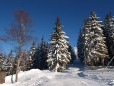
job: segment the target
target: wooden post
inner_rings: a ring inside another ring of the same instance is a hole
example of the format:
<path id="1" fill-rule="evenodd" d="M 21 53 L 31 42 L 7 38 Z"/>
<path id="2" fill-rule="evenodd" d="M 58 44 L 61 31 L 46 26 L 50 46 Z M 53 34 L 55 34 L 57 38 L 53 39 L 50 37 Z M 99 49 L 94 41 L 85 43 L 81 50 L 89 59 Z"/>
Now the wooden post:
<path id="1" fill-rule="evenodd" d="M 5 81 L 6 71 L 4 70 L 0 70 L 0 84 L 5 83 Z"/>

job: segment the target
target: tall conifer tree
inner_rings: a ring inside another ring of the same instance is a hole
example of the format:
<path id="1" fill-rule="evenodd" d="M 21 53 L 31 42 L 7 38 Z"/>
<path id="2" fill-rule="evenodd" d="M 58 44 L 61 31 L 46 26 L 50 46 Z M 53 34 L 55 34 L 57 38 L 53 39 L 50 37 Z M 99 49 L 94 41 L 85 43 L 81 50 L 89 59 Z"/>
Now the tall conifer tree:
<path id="1" fill-rule="evenodd" d="M 34 68 L 35 64 L 34 63 L 35 60 L 34 57 L 37 50 L 36 48 L 36 44 L 34 40 L 30 49 L 30 53 L 28 62 L 28 66 L 27 69 L 29 69 Z"/>
<path id="2" fill-rule="evenodd" d="M 49 68 L 48 67 L 47 61 L 48 57 L 47 58 L 48 49 L 48 45 L 45 41 L 43 37 L 42 36 L 41 42 L 39 48 L 39 53 L 38 64 L 38 68 L 42 70 L 45 69 Z"/>
<path id="3" fill-rule="evenodd" d="M 70 52 L 68 52 L 68 47 L 69 45 L 68 38 L 65 33 L 65 32 L 62 31 L 62 26 L 60 22 L 59 18 L 56 19 L 55 28 L 55 33 L 54 31 L 51 35 L 50 48 L 48 55 L 48 60 L 47 60 L 49 68 L 51 71 L 62 72 L 66 67 L 69 62 L 70 64 L 71 55 L 70 57 Z"/>
<path id="4" fill-rule="evenodd" d="M 78 51 L 81 51 L 82 49 L 82 53 L 81 58 L 83 58 L 82 60 L 85 64 L 90 65 L 95 65 L 93 66 L 97 65 L 101 65 L 103 66 L 107 64 L 107 59 L 109 59 L 108 51 L 107 48 L 106 44 L 105 39 L 102 28 L 103 27 L 101 23 L 102 22 L 97 19 L 99 19 L 94 12 L 91 12 L 89 19 L 86 19 L 84 25 L 84 27 L 81 33 L 81 38 L 79 37 L 81 40 L 81 44 L 78 48 Z M 80 44 L 79 42 L 78 45 Z"/>
<path id="5" fill-rule="evenodd" d="M 77 47 L 78 51 L 78 58 L 80 58 L 80 60 L 83 64 L 84 56 L 84 42 L 83 33 L 81 29 L 78 37 Z"/>
<path id="6" fill-rule="evenodd" d="M 109 58 L 108 51 L 106 45 L 105 39 L 102 28 L 103 27 L 101 23 L 102 22 L 97 19 L 99 19 L 94 12 L 91 12 L 90 17 L 90 27 L 91 25 L 90 30 L 90 32 L 91 36 L 90 34 L 91 38 L 90 36 L 91 40 L 90 44 L 91 52 L 90 51 L 91 60 L 92 64 L 90 65 L 103 65 L 103 67 L 106 63 L 104 62 Z"/>
<path id="7" fill-rule="evenodd" d="M 92 38 L 91 39 L 90 28 L 90 23 L 89 19 L 85 19 L 84 21 L 83 34 L 84 46 L 83 45 L 84 49 L 83 47 L 84 54 L 83 52 L 84 56 L 83 54 L 84 59 L 84 63 L 87 64 L 91 64 L 91 55 L 90 57 L 91 53 L 90 55 L 91 50 L 91 46 L 90 45 Z"/>
<path id="8" fill-rule="evenodd" d="M 33 58 L 33 63 L 31 64 L 33 64 L 32 68 L 37 68 L 43 70 L 48 68 L 47 61 L 48 56 L 47 58 L 48 48 L 48 42 L 47 44 L 42 36 L 41 43 L 38 44 L 38 47 L 37 47 L 35 52 L 32 58 Z"/>

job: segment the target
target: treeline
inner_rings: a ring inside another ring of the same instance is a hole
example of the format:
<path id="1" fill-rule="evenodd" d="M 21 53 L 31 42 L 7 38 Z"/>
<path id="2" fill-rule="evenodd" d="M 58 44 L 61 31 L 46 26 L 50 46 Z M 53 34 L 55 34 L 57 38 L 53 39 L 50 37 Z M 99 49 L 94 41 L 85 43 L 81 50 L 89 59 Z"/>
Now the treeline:
<path id="1" fill-rule="evenodd" d="M 6 29 L 6 34 L 3 35 L 5 36 L 0 36 L 0 37 L 3 41 L 8 43 L 15 44 L 14 49 L 13 48 L 9 54 L 10 55 L 3 55 L 1 52 L 0 57 L 0 71 L 6 71 L 7 76 L 8 75 L 12 75 L 13 78 L 13 74 L 16 74 L 15 81 L 13 80 L 15 79 L 11 79 L 12 83 L 15 82 L 17 82 L 18 78 L 18 72 L 21 71 L 26 71 L 32 69 L 39 69 L 41 70 L 48 69 L 52 71 L 61 72 L 65 70 L 68 64 L 73 63 L 73 60 L 77 59 L 74 51 L 69 42 L 69 37 L 65 35 L 67 34 L 61 29 L 63 28 L 60 21 L 58 17 L 56 19 L 54 30 L 55 31 L 51 33 L 50 38 L 50 42 L 47 43 L 44 39 L 44 37 L 42 37 L 41 41 L 37 43 L 35 40 L 33 41 L 33 38 L 30 27 L 31 25 L 31 19 L 28 13 L 27 13 L 23 10 L 18 10 L 15 14 L 15 19 L 16 19 L 15 23 L 11 24 L 12 25 L 7 28 L 9 29 Z M 23 47 L 26 46 L 29 42 L 30 44 L 32 40 L 33 42 L 29 50 L 27 50 Z M 13 54 L 15 51 L 15 57 Z"/>
<path id="2" fill-rule="evenodd" d="M 105 20 L 104 18 L 104 22 L 103 22 L 98 19 L 100 18 L 96 16 L 95 12 L 91 12 L 90 15 L 90 17 L 84 20 L 84 24 L 83 29 L 80 30 L 80 32 L 77 44 L 78 52 L 78 57 L 80 58 L 81 62 L 82 62 L 87 65 L 94 66 L 110 66 L 108 65 L 114 66 L 114 58 L 113 60 L 114 56 L 114 18 L 111 13 L 107 14 Z"/>
<path id="3" fill-rule="evenodd" d="M 30 46 L 30 50 L 26 51 L 27 50 L 22 50 L 20 56 L 21 54 L 21 58 L 19 59 L 17 59 L 17 55 L 14 57 L 11 49 L 11 53 L 10 51 L 9 55 L 5 55 L 1 53 L 0 56 L 0 71 L 6 71 L 6 75 L 11 75 L 16 74 L 17 62 L 20 60 L 19 68 L 18 71 L 26 71 L 32 69 L 38 69 L 43 70 L 48 69 L 52 71 L 56 71 L 58 72 L 63 71 L 66 67 L 66 65 L 71 64 L 74 62 L 72 61 L 76 59 L 76 56 L 72 47 L 70 45 L 69 47 L 67 50 L 68 53 L 69 51 L 69 56 L 71 55 L 70 59 L 69 57 L 70 60 L 67 59 L 66 58 L 68 57 L 65 55 L 67 53 L 61 55 L 64 55 L 64 59 L 65 61 L 65 58 L 67 60 L 62 63 L 64 63 L 64 62 L 68 61 L 68 63 L 66 63 L 63 66 L 61 62 L 62 61 L 63 61 L 63 58 L 58 57 L 58 60 L 56 55 L 60 56 L 59 53 L 54 53 L 57 51 L 56 48 L 53 49 L 55 49 L 54 52 L 52 51 L 53 47 L 58 47 L 55 44 L 52 48 L 51 46 L 53 45 L 51 45 L 45 41 L 43 37 L 42 36 L 41 42 L 37 43 L 34 40 L 31 47 Z M 55 66 L 53 68 L 49 68 L 50 66 L 54 66 L 53 65 Z M 51 55 L 50 52 L 53 52 Z M 48 57 L 48 56 L 52 56 L 53 57 Z M 47 62 L 48 59 L 50 62 Z M 54 59 L 52 60 L 49 59 Z M 12 83 L 14 82 L 13 80 Z M 50 61 L 54 61 L 52 62 Z M 61 65 L 59 65 L 60 63 Z M 51 64 L 52 63 L 54 64 Z"/>

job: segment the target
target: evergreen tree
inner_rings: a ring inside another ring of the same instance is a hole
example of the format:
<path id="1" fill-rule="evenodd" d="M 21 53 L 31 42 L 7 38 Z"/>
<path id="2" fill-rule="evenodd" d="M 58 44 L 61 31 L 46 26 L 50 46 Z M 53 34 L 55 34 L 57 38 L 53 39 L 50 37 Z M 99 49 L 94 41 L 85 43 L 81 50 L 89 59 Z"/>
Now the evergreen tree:
<path id="1" fill-rule="evenodd" d="M 35 46 L 36 44 L 34 40 L 30 49 L 30 53 L 28 62 L 28 66 L 27 69 L 29 69 L 34 68 L 34 57 L 37 50 Z"/>
<path id="2" fill-rule="evenodd" d="M 48 56 L 47 58 L 48 48 L 48 44 L 45 42 L 43 36 L 40 44 L 39 42 L 38 48 L 37 46 L 36 51 L 33 56 L 33 68 L 37 68 L 43 70 L 43 69 L 47 69 L 48 68 L 47 61 Z"/>
<path id="3" fill-rule="evenodd" d="M 80 61 L 83 62 L 84 60 L 84 48 L 83 50 L 84 46 L 84 40 L 82 31 L 81 29 L 78 37 L 77 47 L 78 51 L 78 58 L 80 58 Z"/>
<path id="4" fill-rule="evenodd" d="M 51 35 L 50 48 L 48 55 L 48 60 L 47 60 L 49 68 L 51 71 L 61 72 L 62 71 L 66 68 L 67 64 L 70 63 L 71 55 L 70 57 L 70 52 L 68 52 L 68 47 L 69 45 L 68 38 L 65 33 L 65 32 L 62 31 L 62 26 L 58 17 L 56 20 L 55 26 L 56 24 L 55 29 L 55 33 L 54 31 Z"/>
<path id="5" fill-rule="evenodd" d="M 109 59 L 112 60 L 111 63 L 111 65 L 114 65 L 114 58 L 113 60 L 114 52 L 114 18 L 110 12 L 109 14 L 107 14 L 105 19 L 104 22 L 104 31 L 106 38 L 107 45 L 109 54 L 111 58 Z"/>
<path id="6" fill-rule="evenodd" d="M 90 65 L 103 65 L 104 67 L 105 63 L 106 65 L 105 60 L 106 62 L 109 57 L 108 52 L 106 45 L 105 38 L 103 34 L 102 25 L 100 21 L 99 22 L 98 18 L 94 12 L 91 12 L 90 17 L 90 45 L 88 46 L 90 46 L 89 50 L 90 48 L 89 53 L 90 58 L 91 56 L 91 61 Z"/>
<path id="7" fill-rule="evenodd" d="M 74 51 L 71 45 L 70 44 L 68 50 L 71 54 L 71 59 L 70 63 L 73 64 L 73 61 L 76 60 L 76 56 Z"/>
<path id="8" fill-rule="evenodd" d="M 83 61 L 85 64 L 91 64 L 91 42 L 92 38 L 90 32 L 90 26 L 91 28 L 89 19 L 85 19 L 84 21 L 83 34 L 82 32 L 83 36 L 83 43 L 84 41 L 83 48 L 83 52 L 84 50 L 83 55 L 84 58 Z"/>
<path id="9" fill-rule="evenodd" d="M 39 60 L 40 56 L 39 55 L 40 52 L 39 45 L 36 49 L 36 51 L 32 57 L 33 61 L 32 59 L 32 68 L 36 68 L 35 69 L 39 68 Z"/>
<path id="10" fill-rule="evenodd" d="M 11 50 L 8 56 L 7 61 L 7 66 L 9 66 L 7 69 L 7 75 L 11 75 L 12 70 L 13 66 L 13 56 L 12 52 L 14 51 Z"/>
<path id="11" fill-rule="evenodd" d="M 14 51 L 11 50 L 8 56 L 8 58 L 7 63 L 12 67 L 13 60 L 13 56 L 12 52 Z"/>
<path id="12" fill-rule="evenodd" d="M 47 61 L 48 56 L 47 58 L 48 48 L 48 44 L 45 42 L 43 37 L 42 36 L 42 40 L 39 47 L 39 55 L 38 64 L 38 68 L 42 70 L 45 69 L 46 69 L 48 68 Z"/>
<path id="13" fill-rule="evenodd" d="M 8 70 L 12 68 L 12 62 L 8 60 L 10 59 L 8 58 L 6 58 L 5 54 L 4 57 L 1 53 L 0 55 L 0 70 L 3 70 L 10 71 Z"/>
<path id="14" fill-rule="evenodd" d="M 0 70 L 3 70 L 3 58 L 1 53 L 0 56 Z"/>
<path id="15" fill-rule="evenodd" d="M 102 28 L 103 27 L 101 23 L 102 22 L 98 20 L 98 18 L 94 12 L 91 12 L 90 17 L 90 18 L 85 20 L 84 22 L 84 26 L 79 36 L 78 43 L 78 57 L 81 58 L 81 62 L 83 62 L 88 65 L 103 65 L 103 66 L 107 64 L 108 63 L 107 61 L 109 58 L 108 52 L 106 44 L 105 39 Z"/>

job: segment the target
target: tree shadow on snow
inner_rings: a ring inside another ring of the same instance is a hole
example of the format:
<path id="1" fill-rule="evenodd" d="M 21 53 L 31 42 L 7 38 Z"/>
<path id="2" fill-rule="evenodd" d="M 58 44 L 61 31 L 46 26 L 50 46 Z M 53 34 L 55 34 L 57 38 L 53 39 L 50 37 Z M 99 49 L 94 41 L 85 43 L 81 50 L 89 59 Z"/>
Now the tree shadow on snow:
<path id="1" fill-rule="evenodd" d="M 80 77 L 84 77 L 88 75 L 86 75 L 82 72 L 76 74 Z"/>

